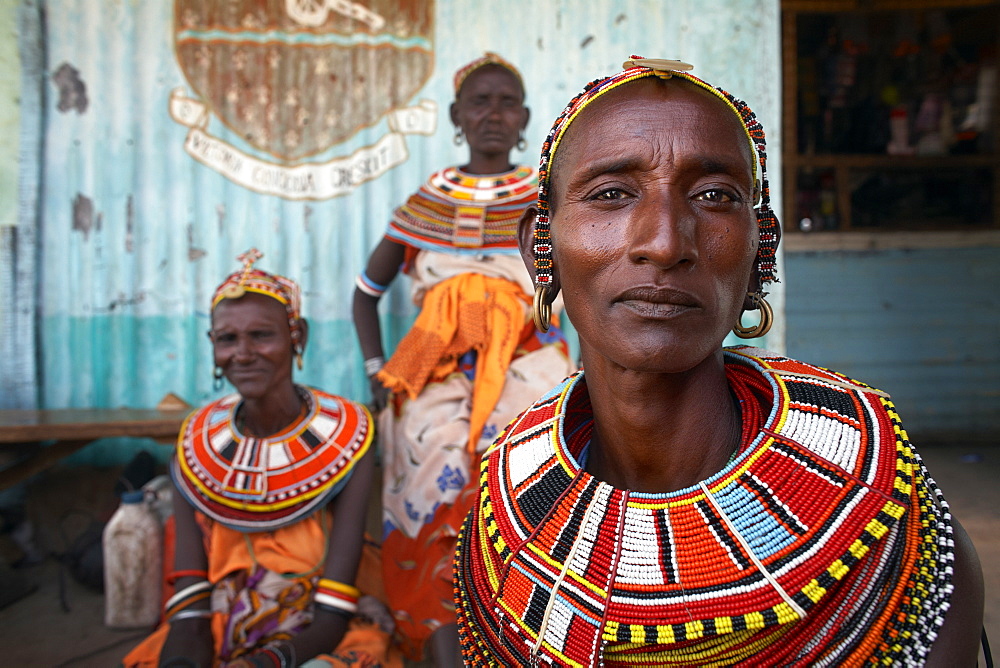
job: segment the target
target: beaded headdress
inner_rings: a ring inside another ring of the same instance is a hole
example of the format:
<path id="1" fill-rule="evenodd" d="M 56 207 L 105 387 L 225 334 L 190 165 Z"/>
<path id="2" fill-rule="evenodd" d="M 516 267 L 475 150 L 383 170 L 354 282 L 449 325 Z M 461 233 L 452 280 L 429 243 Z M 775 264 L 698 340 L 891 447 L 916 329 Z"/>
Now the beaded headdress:
<path id="1" fill-rule="evenodd" d="M 257 248 L 252 248 L 236 257 L 243 264 L 243 268 L 229 275 L 215 290 L 212 301 L 213 311 L 223 299 L 237 299 L 249 292 L 263 295 L 273 298 L 285 306 L 293 345 L 298 351 L 302 337 L 301 310 L 301 293 L 299 285 L 289 278 L 254 268 L 254 263 L 264 256 Z"/>
<path id="2" fill-rule="evenodd" d="M 572 99 L 555 121 L 543 145 L 540 162 L 534 250 L 537 287 L 546 287 L 551 284 L 553 263 L 550 227 L 550 209 L 549 196 L 551 180 L 551 169 L 556 151 L 568 127 L 586 106 L 605 93 L 619 86 L 640 78 L 655 76 L 665 79 L 676 77 L 687 80 L 719 97 L 737 115 L 746 131 L 752 154 L 756 155 L 760 168 L 759 192 L 760 198 L 756 213 L 760 234 L 756 265 L 759 272 L 761 285 L 777 280 L 775 273 L 775 253 L 778 241 L 778 220 L 771 207 L 766 169 L 766 147 L 764 131 L 752 110 L 743 102 L 722 89 L 713 86 L 688 73 L 694 66 L 676 60 L 647 59 L 634 56 L 623 64 L 624 70 L 612 76 L 591 81 L 577 96 Z M 755 165 L 755 186 L 757 178 Z"/>
<path id="3" fill-rule="evenodd" d="M 472 61 L 461 68 L 454 74 L 454 91 L 457 96 L 465 80 L 474 72 L 482 67 L 489 65 L 498 65 L 510 71 L 517 79 L 523 91 L 524 87 L 523 79 L 518 69 L 511 63 L 497 54 L 492 52 L 486 52 L 483 56 Z"/>

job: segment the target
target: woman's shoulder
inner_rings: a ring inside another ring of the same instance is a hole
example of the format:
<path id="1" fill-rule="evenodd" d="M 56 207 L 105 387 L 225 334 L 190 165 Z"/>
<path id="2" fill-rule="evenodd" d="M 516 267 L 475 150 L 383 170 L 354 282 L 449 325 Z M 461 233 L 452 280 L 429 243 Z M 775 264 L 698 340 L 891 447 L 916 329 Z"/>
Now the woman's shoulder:
<path id="1" fill-rule="evenodd" d="M 800 379 L 842 390 L 860 392 L 888 398 L 889 394 L 863 381 L 831 368 L 786 356 L 766 349 L 743 345 L 724 348 L 724 353 L 727 369 L 742 367 L 773 378 L 788 380 Z"/>
<path id="2" fill-rule="evenodd" d="M 360 415 L 364 416 L 365 420 L 370 423 L 372 419 L 370 412 L 364 404 L 342 396 L 330 393 L 318 388 L 310 386 L 299 386 L 305 391 L 312 394 L 319 406 L 329 408 L 349 409 L 356 412 Z"/>

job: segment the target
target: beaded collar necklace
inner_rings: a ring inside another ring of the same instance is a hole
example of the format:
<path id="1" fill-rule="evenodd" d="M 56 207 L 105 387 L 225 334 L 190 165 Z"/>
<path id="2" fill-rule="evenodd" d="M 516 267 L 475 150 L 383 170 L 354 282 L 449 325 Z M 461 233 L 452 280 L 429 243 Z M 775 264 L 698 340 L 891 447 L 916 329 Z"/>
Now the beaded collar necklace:
<path id="1" fill-rule="evenodd" d="M 885 394 L 829 371 L 753 349 L 741 348 L 725 352 L 731 385 L 745 385 L 758 398 L 761 420 L 732 463 L 696 486 L 666 494 L 642 494 L 616 489 L 591 477 L 575 462 L 590 414 L 583 377 L 576 376 L 529 408 L 483 458 L 480 499 L 461 534 L 456 565 L 456 592 L 464 658 L 467 665 L 580 665 L 643 663 L 647 665 L 732 665 L 746 660 L 766 665 L 839 665 L 874 656 L 890 662 L 919 661 L 928 651 L 949 603 L 953 555 L 948 507 L 911 447 Z"/>
<path id="2" fill-rule="evenodd" d="M 171 468 L 171 474 L 178 489 L 195 508 L 228 527 L 246 532 L 267 531 L 289 525 L 310 514 L 333 498 L 347 481 L 355 463 L 368 449 L 373 437 L 371 417 L 364 406 L 318 390 L 299 386 L 297 390 L 305 401 L 306 413 L 282 432 L 265 438 L 256 438 L 241 431 L 234 422 L 242 398 L 237 394 L 229 395 L 200 408 L 189 416 L 182 427 Z"/>

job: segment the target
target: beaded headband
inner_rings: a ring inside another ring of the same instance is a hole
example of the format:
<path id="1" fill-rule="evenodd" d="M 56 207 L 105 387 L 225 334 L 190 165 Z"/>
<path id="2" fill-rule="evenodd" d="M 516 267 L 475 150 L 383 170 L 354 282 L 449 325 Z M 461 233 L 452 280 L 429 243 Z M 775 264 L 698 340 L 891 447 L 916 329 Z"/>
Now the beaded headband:
<path id="1" fill-rule="evenodd" d="M 536 286 L 547 286 L 551 284 L 553 263 L 550 224 L 549 194 L 551 182 L 551 169 L 556 151 L 568 127 L 589 103 L 611 90 L 637 79 L 654 76 L 666 79 L 677 77 L 688 81 L 712 93 L 724 102 L 739 118 L 747 135 L 752 154 L 756 155 L 760 168 L 760 199 L 756 209 L 760 238 L 756 262 L 762 285 L 777 280 L 775 273 L 775 254 L 778 241 L 778 220 L 771 207 L 766 166 L 766 143 L 763 128 L 746 103 L 688 73 L 694 66 L 676 60 L 646 59 L 634 56 L 623 64 L 624 70 L 614 75 L 592 81 L 569 103 L 557 118 L 543 144 L 538 177 L 539 183 L 534 244 Z M 755 165 L 755 186 L 757 181 Z"/>
<path id="2" fill-rule="evenodd" d="M 472 61 L 458 70 L 454 76 L 454 92 L 457 97 L 464 82 L 472 73 L 481 68 L 488 65 L 498 65 L 510 71 L 517 79 L 523 91 L 524 85 L 522 77 L 517 68 L 511 63 L 497 54 L 492 52 L 486 52 L 483 56 Z"/>
<path id="3" fill-rule="evenodd" d="M 236 257 L 243 264 L 243 268 L 228 276 L 215 290 L 212 301 L 213 311 L 223 299 L 237 299 L 248 293 L 255 293 L 270 297 L 285 305 L 293 346 L 298 349 L 302 337 L 301 314 L 301 291 L 297 283 L 288 278 L 253 268 L 254 263 L 264 256 L 257 248 L 252 248 Z"/>

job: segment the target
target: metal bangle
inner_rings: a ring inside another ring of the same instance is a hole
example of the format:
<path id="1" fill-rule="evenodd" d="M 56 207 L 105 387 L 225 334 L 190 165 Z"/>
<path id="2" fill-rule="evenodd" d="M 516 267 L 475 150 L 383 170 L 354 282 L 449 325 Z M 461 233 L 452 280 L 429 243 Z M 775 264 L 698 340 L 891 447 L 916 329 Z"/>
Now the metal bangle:
<path id="1" fill-rule="evenodd" d="M 208 619 L 214 615 L 213 611 L 209 609 L 200 609 L 194 610 L 188 609 L 186 610 L 182 610 L 169 617 L 168 623 L 172 623 L 176 621 L 180 621 L 185 619 L 198 618 Z"/>

